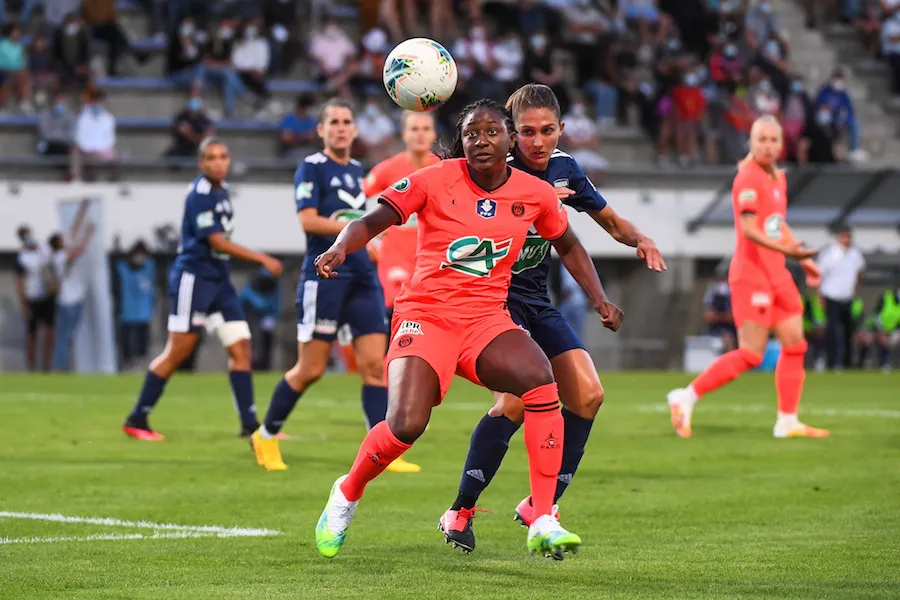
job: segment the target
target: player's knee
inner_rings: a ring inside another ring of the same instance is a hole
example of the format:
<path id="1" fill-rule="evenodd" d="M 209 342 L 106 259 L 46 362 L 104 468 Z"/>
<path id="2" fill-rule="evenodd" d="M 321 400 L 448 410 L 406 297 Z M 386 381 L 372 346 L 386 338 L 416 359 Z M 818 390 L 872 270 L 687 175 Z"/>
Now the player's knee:
<path id="1" fill-rule="evenodd" d="M 522 423 L 524 419 L 524 406 L 521 399 L 511 394 L 495 394 L 495 405 L 488 411 L 489 416 L 494 417 L 504 416 L 516 423 Z"/>
<path id="2" fill-rule="evenodd" d="M 318 381 L 324 374 L 327 365 L 318 363 L 314 364 L 309 364 L 303 360 L 299 360 L 285 375 L 285 379 L 296 389 L 304 389 L 308 386 Z"/>
<path id="3" fill-rule="evenodd" d="M 384 374 L 384 361 L 378 359 L 367 358 L 357 361 L 357 368 L 365 385 L 386 386 Z"/>
<path id="4" fill-rule="evenodd" d="M 805 340 L 800 340 L 799 342 L 791 343 L 793 344 L 783 345 L 781 351 L 784 355 L 791 356 L 803 356 L 807 353 L 808 345 Z"/>
<path id="5" fill-rule="evenodd" d="M 404 410 L 402 409 L 390 411 L 386 419 L 391 430 L 397 439 L 406 444 L 412 444 L 421 436 L 428 424 L 428 414 L 420 411 L 408 410 Z"/>
<path id="6" fill-rule="evenodd" d="M 241 339 L 227 347 L 229 358 L 229 366 L 231 370 L 250 370 L 252 361 L 252 347 L 249 339 Z"/>
<path id="7" fill-rule="evenodd" d="M 573 402 L 571 406 L 567 404 L 566 408 L 578 416 L 585 419 L 593 419 L 596 415 L 604 400 L 604 389 L 600 383 L 596 382 L 586 390 Z M 564 404 L 567 399 L 563 398 Z"/>
<path id="8" fill-rule="evenodd" d="M 755 368 L 762 364 L 763 360 L 763 353 L 747 347 L 742 347 L 738 349 L 738 351 L 743 359 L 747 364 L 749 368 Z"/>
<path id="9" fill-rule="evenodd" d="M 549 361 L 542 361 L 544 362 L 532 366 L 527 369 L 523 369 L 520 382 L 526 390 L 531 390 L 554 383 L 555 381 L 551 365 Z"/>

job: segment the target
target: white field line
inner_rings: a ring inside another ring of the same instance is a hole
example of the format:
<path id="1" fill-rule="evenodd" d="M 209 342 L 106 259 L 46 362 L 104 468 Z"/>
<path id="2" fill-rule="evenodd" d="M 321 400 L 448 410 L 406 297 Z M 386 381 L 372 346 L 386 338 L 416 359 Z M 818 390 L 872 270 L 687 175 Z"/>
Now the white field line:
<path id="1" fill-rule="evenodd" d="M 802 404 L 800 413 L 812 415 L 857 418 L 881 418 L 900 419 L 900 410 L 865 408 L 819 408 Z M 16 402 L 66 402 L 90 400 L 98 397 L 85 394 L 51 393 L 33 393 L 16 394 L 0 392 L 0 404 Z M 754 404 L 736 404 L 727 400 L 704 401 L 700 406 L 703 411 L 746 414 L 775 412 L 777 408 L 773 397 L 772 405 Z M 484 393 L 484 402 L 458 402 L 451 400 L 445 402 L 436 410 L 443 411 L 487 411 L 492 405 L 490 394 Z M 666 403 L 618 403 L 611 399 L 610 406 L 616 403 L 616 410 L 645 413 L 668 412 Z M 342 402 L 327 398 L 303 398 L 298 405 L 319 408 L 345 408 L 355 403 L 351 401 Z M 132 402 L 134 397 L 112 396 L 103 396 L 104 399 L 120 399 L 124 402 Z"/>
<path id="2" fill-rule="evenodd" d="M 100 541 L 137 540 L 166 539 L 175 539 L 209 537 L 214 537 L 208 534 L 184 531 L 185 532 L 178 532 L 146 534 L 137 533 L 131 534 L 99 534 L 84 536 L 46 537 L 4 538 L 0 538 L 0 545 L 50 543 L 73 542 Z"/>

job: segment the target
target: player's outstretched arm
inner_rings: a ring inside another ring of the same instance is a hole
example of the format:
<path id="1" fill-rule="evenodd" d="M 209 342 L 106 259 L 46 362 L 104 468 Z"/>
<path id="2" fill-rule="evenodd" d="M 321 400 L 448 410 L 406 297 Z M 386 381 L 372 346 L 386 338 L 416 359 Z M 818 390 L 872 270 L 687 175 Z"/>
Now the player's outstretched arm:
<path id="1" fill-rule="evenodd" d="M 779 252 L 788 257 L 797 259 L 802 261 L 810 258 L 816 254 L 815 250 L 805 248 L 802 242 L 795 240 L 792 235 L 782 241 L 776 241 L 770 238 L 757 226 L 757 216 L 755 212 L 743 212 L 740 218 L 740 229 L 743 236 L 750 241 L 765 248 Z"/>
<path id="2" fill-rule="evenodd" d="M 614 331 L 618 330 L 624 315 L 623 311 L 613 303 L 609 301 L 603 288 L 593 262 L 578 238 L 569 227 L 562 236 L 552 242 L 565 267 L 588 296 L 594 309 L 601 317 L 604 326 Z"/>
<path id="3" fill-rule="evenodd" d="M 301 225 L 305 233 L 313 235 L 320 235 L 329 237 L 338 235 L 346 226 L 346 222 L 342 222 L 332 218 L 321 216 L 318 212 L 318 208 L 303 208 L 298 213 L 298 217 Z"/>
<path id="4" fill-rule="evenodd" d="M 654 241 L 640 232 L 633 223 L 617 214 L 613 208 L 607 204 L 602 210 L 589 211 L 590 216 L 618 242 L 637 249 L 637 256 L 646 263 L 649 268 L 657 272 L 663 271 L 667 269 L 664 261 Z"/>
<path id="5" fill-rule="evenodd" d="M 252 250 L 241 245 L 228 240 L 223 232 L 216 232 L 208 235 L 208 241 L 210 245 L 215 251 L 240 259 L 257 263 L 264 267 L 274 276 L 280 276 L 283 268 L 280 261 L 266 254 Z"/>
<path id="6" fill-rule="evenodd" d="M 340 233 L 332 246 L 327 251 L 316 258 L 315 265 L 319 277 L 325 279 L 337 277 L 335 269 L 345 261 L 347 254 L 351 254 L 365 247 L 370 241 L 388 228 L 400 222 L 400 215 L 387 204 L 380 204 L 363 216 L 350 222 Z"/>

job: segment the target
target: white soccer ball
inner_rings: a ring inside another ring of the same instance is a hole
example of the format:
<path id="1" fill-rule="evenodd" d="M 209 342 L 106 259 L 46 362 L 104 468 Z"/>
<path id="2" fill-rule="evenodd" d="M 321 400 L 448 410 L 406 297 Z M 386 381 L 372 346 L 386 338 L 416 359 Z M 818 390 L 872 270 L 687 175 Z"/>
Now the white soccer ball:
<path id="1" fill-rule="evenodd" d="M 403 109 L 419 112 L 434 110 L 448 100 L 456 89 L 458 74 L 457 67 L 450 53 L 440 44 L 428 38 L 411 38 L 396 46 L 387 57 L 383 71 L 383 82 L 388 93 L 394 102 Z"/>

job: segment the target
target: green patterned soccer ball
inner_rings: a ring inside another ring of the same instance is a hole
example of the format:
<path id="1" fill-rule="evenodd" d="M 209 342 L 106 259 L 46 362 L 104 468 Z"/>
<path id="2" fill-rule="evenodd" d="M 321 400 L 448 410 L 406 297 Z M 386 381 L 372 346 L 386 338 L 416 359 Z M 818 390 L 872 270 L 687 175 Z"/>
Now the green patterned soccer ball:
<path id="1" fill-rule="evenodd" d="M 426 38 L 413 38 L 405 41 L 396 46 L 387 57 L 383 71 L 383 79 L 386 90 L 394 102 L 403 109 L 419 112 L 434 110 L 448 100 L 456 89 L 458 74 L 455 62 L 450 54 L 441 44 Z"/>

